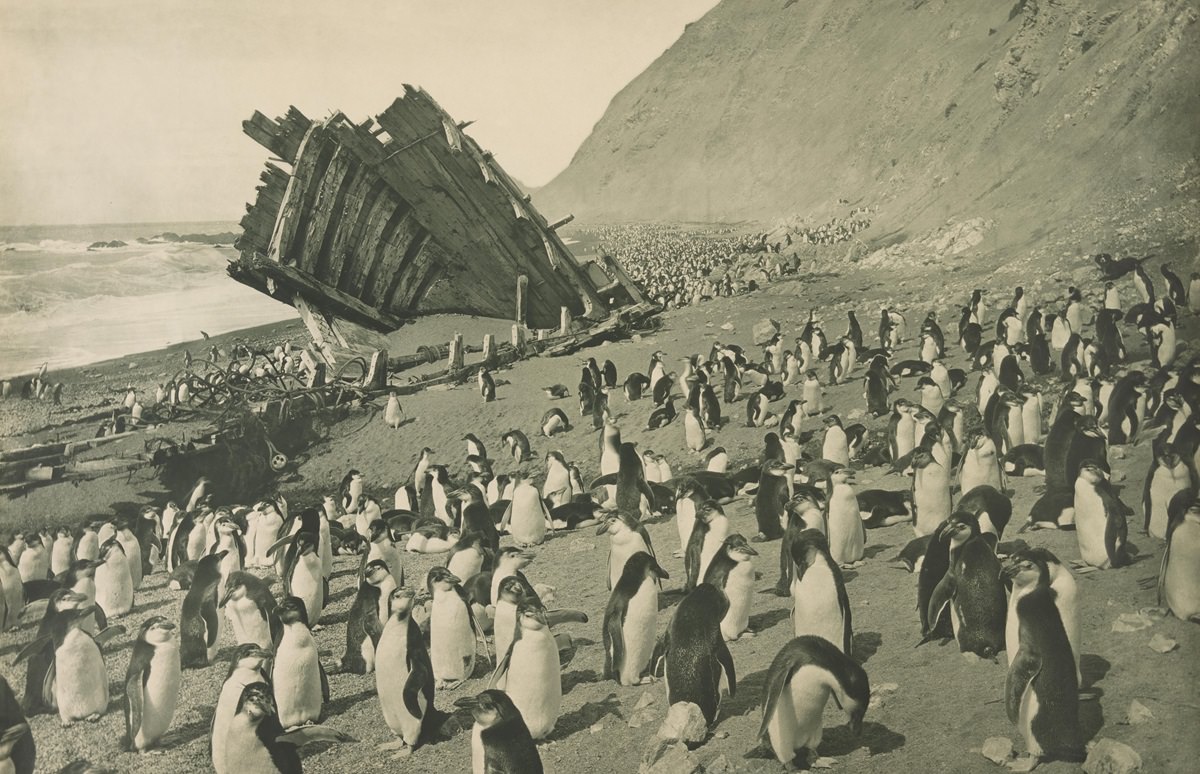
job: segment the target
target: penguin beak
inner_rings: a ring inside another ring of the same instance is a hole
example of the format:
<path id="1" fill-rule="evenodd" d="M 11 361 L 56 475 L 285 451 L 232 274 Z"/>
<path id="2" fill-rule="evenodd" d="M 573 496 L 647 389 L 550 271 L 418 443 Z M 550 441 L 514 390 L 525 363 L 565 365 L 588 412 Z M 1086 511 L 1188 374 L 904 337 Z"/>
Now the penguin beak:
<path id="1" fill-rule="evenodd" d="M 454 701 L 454 706 L 461 709 L 473 710 L 479 707 L 478 697 L 474 696 L 465 696 L 459 698 Z"/>
<path id="2" fill-rule="evenodd" d="M 760 555 L 758 551 L 748 545 L 740 547 L 742 552 L 751 556 L 755 556 Z"/>
<path id="3" fill-rule="evenodd" d="M 607 533 L 611 524 L 613 523 L 613 519 L 609 519 L 604 521 L 598 526 L 596 531 L 596 535 L 599 536 L 603 535 Z"/>

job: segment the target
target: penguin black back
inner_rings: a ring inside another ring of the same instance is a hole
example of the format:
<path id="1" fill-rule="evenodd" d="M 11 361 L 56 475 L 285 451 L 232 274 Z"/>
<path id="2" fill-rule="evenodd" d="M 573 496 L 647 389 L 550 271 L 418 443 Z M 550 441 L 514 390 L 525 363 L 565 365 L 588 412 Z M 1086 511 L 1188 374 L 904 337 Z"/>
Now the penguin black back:
<path id="1" fill-rule="evenodd" d="M 208 663 L 207 650 L 215 641 L 219 631 L 217 604 L 218 585 L 220 581 L 220 563 L 226 552 L 222 551 L 205 557 L 198 562 L 195 576 L 181 607 L 181 660 L 184 667 L 202 667 Z"/>
<path id="2" fill-rule="evenodd" d="M 714 721 L 718 710 L 720 677 L 723 671 L 728 683 L 730 697 L 736 694 L 736 677 L 733 659 L 720 631 L 720 623 L 729 607 L 729 601 L 723 592 L 708 583 L 701 583 L 679 603 L 663 643 L 669 704 L 685 701 L 697 704 L 710 726 Z"/>

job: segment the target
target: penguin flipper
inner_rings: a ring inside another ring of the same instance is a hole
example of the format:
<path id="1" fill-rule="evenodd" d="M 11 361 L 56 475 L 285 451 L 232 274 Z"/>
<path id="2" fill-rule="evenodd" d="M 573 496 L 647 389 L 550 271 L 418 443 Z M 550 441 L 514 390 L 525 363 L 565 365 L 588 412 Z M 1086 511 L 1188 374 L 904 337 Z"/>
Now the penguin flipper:
<path id="1" fill-rule="evenodd" d="M 618 476 L 615 472 L 610 474 L 602 475 L 592 481 L 588 488 L 593 489 L 599 488 L 601 486 L 616 485 Z"/>
<path id="2" fill-rule="evenodd" d="M 356 742 L 357 740 L 345 733 L 323 725 L 308 725 L 299 727 L 276 736 L 274 741 L 281 744 L 285 744 L 295 747 L 300 747 L 312 742 L 336 742 L 345 743 Z"/>
<path id="3" fill-rule="evenodd" d="M 46 670 L 41 688 L 43 701 L 50 710 L 57 710 L 56 685 L 56 658 L 51 658 Z"/>
<path id="4" fill-rule="evenodd" d="M 53 636 L 48 634 L 36 638 L 28 643 L 14 656 L 13 663 L 15 665 L 39 652 L 48 645 L 53 645 Z"/>
<path id="5" fill-rule="evenodd" d="M 97 632 L 93 638 L 97 645 L 102 647 L 117 636 L 127 633 L 125 627 L 118 624 L 110 626 L 108 626 Z"/>
<path id="6" fill-rule="evenodd" d="M 798 668 L 808 662 L 807 656 L 802 660 L 794 657 L 807 654 L 793 652 L 794 661 L 788 668 L 772 671 L 764 693 L 762 721 L 757 738 L 769 742 L 769 726 L 775 710 L 779 697 L 789 684 L 792 676 Z M 785 648 L 792 649 L 785 645 Z"/>
<path id="7" fill-rule="evenodd" d="M 1164 590 L 1166 574 L 1169 565 L 1171 544 L 1170 535 L 1168 536 L 1161 561 L 1157 582 L 1157 600 L 1156 604 L 1160 607 L 1164 607 Z"/>
<path id="8" fill-rule="evenodd" d="M 719 639 L 715 654 L 724 671 L 729 683 L 729 696 L 732 697 L 736 695 L 736 676 L 734 664 L 731 653 L 723 639 Z"/>
<path id="9" fill-rule="evenodd" d="M 488 689 L 496 689 L 502 680 L 506 679 L 511 660 L 513 647 L 511 643 L 503 658 L 498 659 L 497 665 L 489 681 Z"/>
<path id="10" fill-rule="evenodd" d="M 146 670 L 152 652 L 145 652 L 143 648 L 135 648 L 135 653 L 131 659 L 131 667 L 125 682 L 125 694 L 126 698 L 125 717 L 126 739 L 127 749 L 134 750 L 134 739 L 142 724 L 144 704 L 144 680 L 148 676 Z M 138 654 L 139 649 L 144 652 Z"/>
<path id="11" fill-rule="evenodd" d="M 956 592 L 956 578 L 952 572 L 947 572 L 934 588 L 928 604 L 927 619 L 929 623 L 929 632 L 922 640 L 920 644 L 936 639 L 941 628 L 942 620 Z"/>
<path id="12" fill-rule="evenodd" d="M 1041 671 L 1041 658 L 1031 647 L 1020 647 L 1010 666 L 1006 681 L 1005 692 L 1005 706 L 1010 722 L 1017 723 L 1019 718 L 1020 706 L 1025 690 Z"/>
<path id="13" fill-rule="evenodd" d="M 624 662 L 624 645 L 623 622 L 627 609 L 627 601 L 620 597 L 614 597 L 606 614 L 603 631 L 603 642 L 605 653 L 605 662 L 603 676 L 607 679 L 614 679 L 619 681 L 620 671 Z"/>
<path id="14" fill-rule="evenodd" d="M 650 675 L 657 677 L 662 673 L 661 667 L 665 665 L 665 659 L 670 647 L 670 631 L 668 627 L 657 640 L 650 659 Z"/>
<path id="15" fill-rule="evenodd" d="M 328 703 L 330 700 L 330 689 L 328 676 L 324 667 L 319 660 L 317 661 L 323 703 Z"/>
<path id="16" fill-rule="evenodd" d="M 426 658 L 409 659 L 409 673 L 402 693 L 403 703 L 411 715 L 418 719 L 423 719 L 425 710 L 433 710 L 432 702 L 426 694 L 425 687 L 434 685 L 434 677 L 430 660 Z M 419 699 L 425 694 L 427 702 L 426 707 L 422 708 Z"/>

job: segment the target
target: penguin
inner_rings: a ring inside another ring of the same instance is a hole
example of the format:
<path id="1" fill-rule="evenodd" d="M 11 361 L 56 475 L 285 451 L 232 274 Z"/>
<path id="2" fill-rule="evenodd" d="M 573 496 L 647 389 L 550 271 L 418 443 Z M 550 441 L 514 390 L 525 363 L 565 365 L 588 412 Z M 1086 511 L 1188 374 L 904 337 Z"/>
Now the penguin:
<path id="1" fill-rule="evenodd" d="M 847 468 L 841 468 L 831 472 L 827 481 L 825 511 L 825 520 L 831 555 L 840 566 L 853 566 L 864 558 L 865 538 L 865 530 L 859 511 L 857 498 L 853 489 L 853 471 Z"/>
<path id="2" fill-rule="evenodd" d="M 476 531 L 465 531 L 460 534 L 458 541 L 452 546 L 445 565 L 455 576 L 469 578 L 484 570 L 485 565 L 490 565 L 492 554 L 486 543 L 486 539 Z"/>
<path id="3" fill-rule="evenodd" d="M 24 537 L 25 549 L 12 558 L 17 559 L 17 565 L 23 582 L 27 582 L 48 579 L 50 572 L 50 553 L 44 544 L 40 533 L 30 531 Z"/>
<path id="4" fill-rule="evenodd" d="M 329 701 L 329 687 L 326 674 L 320 662 L 315 640 L 310 630 L 305 603 L 301 598 L 289 595 L 280 600 L 277 613 L 283 630 L 275 650 L 272 672 L 272 686 L 280 722 L 287 728 L 319 722 L 324 702 Z"/>
<path id="5" fill-rule="evenodd" d="M 1143 493 L 1143 504 L 1144 518 L 1143 531 L 1156 538 L 1165 539 L 1169 521 L 1168 508 L 1174 497 L 1181 492 L 1194 492 L 1196 487 L 1191 469 L 1172 444 L 1168 443 L 1162 445 L 1154 455 L 1145 478 Z"/>
<path id="6" fill-rule="evenodd" d="M 1137 262 L 1133 270 L 1133 279 L 1135 287 L 1144 303 L 1151 304 L 1155 303 L 1155 294 L 1153 282 L 1144 268 L 1141 262 Z"/>
<path id="7" fill-rule="evenodd" d="M 250 573 L 238 571 L 229 575 L 222 586 L 218 606 L 224 609 L 237 645 L 252 642 L 265 649 L 271 649 L 281 632 L 281 625 L 276 612 L 277 603 L 270 590 L 270 584 Z"/>
<path id="8" fill-rule="evenodd" d="M 52 655 L 45 663 L 44 682 L 40 689 L 42 701 L 56 708 L 63 726 L 69 726 L 80 720 L 96 723 L 106 711 L 109 698 L 108 683 L 103 655 L 98 641 L 81 628 L 81 623 L 91 609 L 86 606 L 59 606 L 50 621 L 45 635 L 40 635 L 17 652 L 16 663 L 41 653 L 48 644 L 53 648 Z M 82 601 L 81 596 L 68 591 L 57 602 L 75 605 Z"/>
<path id="9" fill-rule="evenodd" d="M 913 417 L 912 403 L 903 398 L 899 398 L 893 403 L 888 432 L 890 457 L 892 462 L 896 462 L 910 453 L 915 446 L 915 423 Z"/>
<path id="10" fill-rule="evenodd" d="M 432 661 L 420 629 L 411 616 L 415 593 L 410 589 L 394 589 L 390 595 L 390 614 L 378 639 L 376 679 L 377 694 L 385 722 L 398 739 L 379 745 L 379 749 L 396 751 L 395 758 L 405 757 L 415 749 L 432 728 L 435 689 Z"/>
<path id="11" fill-rule="evenodd" d="M 560 432 L 565 432 L 571 429 L 569 420 L 564 412 L 560 409 L 556 407 L 548 410 L 543 416 L 540 425 L 542 435 L 546 437 L 550 437 Z"/>
<path id="12" fill-rule="evenodd" d="M 170 726 L 175 713 L 180 690 L 181 672 L 179 639 L 176 626 L 161 616 L 154 616 L 143 622 L 139 635 L 133 646 L 124 682 L 125 697 L 126 741 L 131 751 L 143 752 L 157 744 Z"/>
<path id="13" fill-rule="evenodd" d="M 688 593 L 677 606 L 668 629 L 656 647 L 655 667 L 662 663 L 669 705 L 690 701 L 698 706 L 710 728 L 716 720 L 724 682 L 731 698 L 736 695 L 736 674 L 733 659 L 720 630 L 720 623 L 728 610 L 729 601 L 722 591 L 707 583 L 701 583 Z"/>
<path id="14" fill-rule="evenodd" d="M 36 760 L 36 745 L 29 724 L 13 691 L 4 677 L 0 675 L 0 769 L 13 774 L 34 774 Z"/>
<path id="15" fill-rule="evenodd" d="M 385 424 L 393 429 L 398 429 L 404 422 L 404 412 L 400 404 L 397 394 L 394 391 L 389 393 L 383 416 Z"/>
<path id="16" fill-rule="evenodd" d="M 78 609 L 88 607 L 91 603 L 85 595 L 67 588 L 61 588 L 51 593 L 33 642 L 39 643 L 38 648 L 28 644 L 22 651 L 22 658 L 28 659 L 24 692 L 23 708 L 30 717 L 40 714 L 54 712 L 56 708 L 53 674 L 53 663 L 55 648 L 54 633 L 66 631 L 68 618 L 75 616 Z M 7 557 L 7 548 L 0 555 Z M 14 659 L 14 664 L 21 659 Z"/>
<path id="17" fill-rule="evenodd" d="M 835 413 L 825 417 L 823 421 L 826 427 L 822 447 L 821 458 L 845 466 L 850 464 L 849 444 L 846 432 L 842 425 L 840 418 Z"/>
<path id="18" fill-rule="evenodd" d="M 1122 567 L 1130 563 L 1127 542 L 1127 516 L 1132 515 L 1132 510 L 1122 502 L 1113 489 L 1102 466 L 1096 460 L 1083 461 L 1074 488 L 1074 519 L 1081 560 L 1086 564 L 1101 569 Z"/>
<path id="19" fill-rule="evenodd" d="M 499 655 L 507 652 L 518 627 L 517 611 L 522 600 L 536 596 L 526 593 L 527 580 L 522 575 L 518 574 L 502 578 L 493 599 L 494 605 L 492 623 L 494 651 Z"/>
<path id="20" fill-rule="evenodd" d="M 435 567 L 430 569 L 426 577 L 427 591 L 432 600 L 429 610 L 430 649 L 434 674 L 438 688 L 454 688 L 473 675 L 476 659 L 476 640 L 482 635 L 458 578 L 443 567 Z"/>
<path id="21" fill-rule="evenodd" d="M 614 474 L 605 474 L 592 482 L 590 488 L 594 489 L 600 486 L 616 485 L 615 503 L 617 512 L 646 516 L 656 509 L 656 502 L 654 492 L 647 481 L 643 461 L 637 452 L 635 443 L 625 442 L 620 445 L 618 453 L 618 471 Z"/>
<path id="22" fill-rule="evenodd" d="M 783 533 L 785 521 L 784 514 L 784 506 L 792 497 L 792 476 L 795 468 L 784 464 L 782 460 L 768 459 L 760 469 L 758 488 L 755 494 L 755 512 L 758 531 L 754 538 L 755 542 L 764 542 L 779 538 Z"/>
<path id="23" fill-rule="evenodd" d="M 281 578 L 285 595 L 299 597 L 304 604 L 306 624 L 319 630 L 318 623 L 324 612 L 326 583 L 323 576 L 323 563 L 317 549 L 317 537 L 305 530 L 296 534 L 294 543 L 287 555 L 287 560 Z M 287 714 L 286 709 L 281 709 L 281 718 Z"/>
<path id="24" fill-rule="evenodd" d="M 534 740 L 543 739 L 552 732 L 560 715 L 562 696 L 561 677 L 558 645 L 549 627 L 546 610 L 538 600 L 526 598 L 521 600 L 517 610 L 517 624 L 512 641 L 503 657 L 497 655 L 497 665 L 489 683 L 489 688 L 504 690 L 522 715 Z"/>
<path id="25" fill-rule="evenodd" d="M 641 399 L 643 393 L 650 383 L 650 379 L 643 374 L 634 372 L 628 375 L 623 383 L 622 388 L 627 401 L 636 401 Z"/>
<path id="26" fill-rule="evenodd" d="M 790 589 L 792 599 L 791 620 L 795 636 L 814 635 L 823 637 L 847 654 L 851 654 L 852 640 L 852 616 L 842 572 L 830 553 L 828 541 L 820 531 L 815 529 L 804 529 L 789 544 L 792 579 Z"/>
<path id="27" fill-rule="evenodd" d="M 637 553 L 646 553 L 655 556 L 649 534 L 634 516 L 618 512 L 604 521 L 597 530 L 597 535 L 609 534 L 608 574 L 606 588 L 610 590 L 615 587 L 623 572 L 626 563 L 630 557 Z"/>
<path id="28" fill-rule="evenodd" d="M 869 489 L 856 492 L 856 499 L 864 527 L 873 529 L 911 521 L 910 499 L 911 493 L 904 491 L 893 491 L 878 489 Z"/>
<path id="29" fill-rule="evenodd" d="M 345 513 L 355 513 L 360 509 L 365 483 L 363 475 L 357 469 L 350 469 L 344 477 L 340 485 L 340 505 Z"/>
<path id="30" fill-rule="evenodd" d="M 380 635 L 389 615 L 391 592 L 397 587 L 386 563 L 381 560 L 373 560 L 367 564 L 347 620 L 346 645 L 341 662 L 341 672 L 367 674 L 375 669 L 377 647 Z"/>
<path id="31" fill-rule="evenodd" d="M 1077 586 L 1074 577 L 1068 568 L 1062 564 L 1054 554 L 1047 549 L 1026 547 L 1013 552 L 1006 560 L 1005 564 L 1033 563 L 1046 566 L 1049 573 L 1050 585 L 1054 595 L 1054 603 L 1065 629 L 1075 662 L 1076 678 L 1082 687 L 1080 664 L 1081 625 L 1077 600 Z M 1006 655 L 1010 666 L 1016 657 L 1020 646 L 1019 633 L 1019 618 L 1016 607 L 1021 598 L 1036 587 L 1036 575 L 1025 575 L 1023 584 L 1013 577 L 1005 628 Z"/>
<path id="32" fill-rule="evenodd" d="M 221 577 L 219 567 L 224 552 L 219 552 L 200 559 L 191 585 L 181 607 L 180 637 L 182 667 L 187 668 L 202 667 L 211 663 L 219 648 L 221 619 L 217 612 L 218 594 Z"/>
<path id="33" fill-rule="evenodd" d="M 996 445 L 991 437 L 984 433 L 980 433 L 973 439 L 969 440 L 960 460 L 959 477 L 960 491 L 967 492 L 979 486 L 990 486 L 1002 491 L 1004 487 L 1001 465 Z"/>
<path id="34" fill-rule="evenodd" d="M 496 398 L 496 384 L 489 370 L 482 366 L 478 371 L 477 378 L 480 393 L 485 403 L 494 401 Z"/>
<path id="35" fill-rule="evenodd" d="M 915 449 L 912 458 L 913 469 L 912 500 L 913 525 L 917 536 L 931 535 L 937 526 L 950 517 L 951 502 L 949 470 L 935 460 L 932 454 L 922 449 Z"/>
<path id="36" fill-rule="evenodd" d="M 689 405 L 685 412 L 684 419 L 685 443 L 690 452 L 700 453 L 709 442 L 704 427 L 695 409 Z"/>
<path id="37" fill-rule="evenodd" d="M 513 473 L 513 494 L 499 525 L 499 531 L 508 531 L 519 546 L 539 545 L 544 541 L 547 528 L 553 529 L 549 512 L 535 486 L 520 473 Z"/>
<path id="38" fill-rule="evenodd" d="M 725 641 L 732 642 L 744 636 L 753 637 L 754 633 L 749 631 L 749 616 L 755 590 L 756 573 L 753 564 L 753 557 L 758 555 L 741 534 L 735 533 L 729 535 L 706 569 L 703 582 L 722 590 L 730 604 L 719 626 Z"/>
<path id="39" fill-rule="evenodd" d="M 456 706 L 469 709 L 475 721 L 471 733 L 472 761 L 472 774 L 543 774 L 544 770 L 533 738 L 520 712 L 506 693 L 498 690 L 486 690 L 473 697 L 466 697 L 455 701 Z"/>
<path id="40" fill-rule="evenodd" d="M 690 592 L 704 578 L 709 564 L 731 532 L 729 521 L 718 503 L 708 500 L 698 509 L 696 521 L 690 536 L 684 559 L 686 575 L 685 590 Z"/>
<path id="41" fill-rule="evenodd" d="M 50 571 L 51 575 L 57 576 L 67 571 L 70 567 L 73 560 L 73 553 L 74 541 L 68 528 L 60 527 L 56 532 L 55 538 L 51 546 Z"/>
<path id="42" fill-rule="evenodd" d="M 18 569 L 6 547 L 0 547 L 0 606 L 0 631 L 7 631 L 17 626 L 26 603 L 25 598 L 24 586 Z M 94 583 L 90 589 L 92 593 L 88 603 L 94 602 Z"/>
<path id="43" fill-rule="evenodd" d="M 1044 448 L 1047 484 L 1047 489 L 1068 489 L 1068 455 L 1071 443 L 1083 415 L 1079 410 L 1084 406 L 1084 398 L 1071 390 L 1064 395 L 1056 416 L 1046 437 Z"/>
<path id="44" fill-rule="evenodd" d="M 1166 537 L 1166 547 L 1160 566 L 1158 581 L 1158 604 L 1180 619 L 1200 623 L 1200 500 L 1193 495 L 1180 493 L 1171 504 Z"/>
<path id="45" fill-rule="evenodd" d="M 225 752 L 229 725 L 236 714 L 243 690 L 248 684 L 265 683 L 267 667 L 271 657 L 269 651 L 253 643 L 247 643 L 237 647 L 231 659 L 230 667 L 222 686 L 213 713 L 210 730 L 210 754 L 215 774 L 230 774 L 231 770 L 227 766 Z M 240 766 L 231 771 L 241 771 Z"/>
<path id="46" fill-rule="evenodd" d="M 225 770 L 229 772 L 244 772 L 248 774 L 302 774 L 302 765 L 296 748 L 310 742 L 346 742 L 353 741 L 349 736 L 320 725 L 308 725 L 285 732 L 277 711 L 270 687 L 265 683 L 253 683 L 243 688 L 234 717 L 229 721 L 225 749 Z"/>
<path id="47" fill-rule="evenodd" d="M 802 397 L 807 415 L 812 418 L 822 413 L 824 409 L 822 398 L 823 390 L 816 371 L 809 369 L 806 374 L 802 389 Z"/>
<path id="48" fill-rule="evenodd" d="M 1019 647 L 1009 666 L 1005 689 L 1005 704 L 1008 717 L 1022 733 L 1029 754 L 1034 760 L 1051 759 L 1079 762 L 1085 760 L 1086 754 L 1079 726 L 1078 680 L 1066 631 L 1055 604 L 1048 571 L 1045 565 L 1027 557 L 1012 557 L 1003 569 L 1004 575 L 1017 588 L 1033 585 L 1033 589 L 1022 593 L 1017 605 Z"/>
<path id="49" fill-rule="evenodd" d="M 859 737 L 870 700 L 870 687 L 867 674 L 851 657 L 823 638 L 816 636 L 800 636 L 786 643 L 775 657 L 768 670 L 761 701 L 763 717 L 758 737 L 769 745 L 777 760 L 791 768 L 801 753 L 800 767 L 808 768 L 815 761 L 823 733 L 823 711 L 830 697 L 847 716 L 851 733 Z"/>
<path id="50" fill-rule="evenodd" d="M 1005 645 L 1005 620 L 1007 603 L 1004 586 L 999 578 L 1001 568 L 992 543 L 982 538 L 977 520 L 969 513 L 957 512 L 934 539 L 949 543 L 950 562 L 947 571 L 932 592 L 926 617 L 932 630 L 921 642 L 931 641 L 939 628 L 938 623 L 948 612 L 954 635 L 962 652 L 971 652 L 983 658 L 993 658 Z"/>
<path id="51" fill-rule="evenodd" d="M 605 653 L 604 678 L 615 680 L 623 685 L 638 685 L 649 679 L 643 677 L 648 670 L 655 643 L 657 614 L 662 581 L 670 576 L 649 553 L 640 552 L 629 556 L 611 593 L 605 611 L 602 634 Z"/>

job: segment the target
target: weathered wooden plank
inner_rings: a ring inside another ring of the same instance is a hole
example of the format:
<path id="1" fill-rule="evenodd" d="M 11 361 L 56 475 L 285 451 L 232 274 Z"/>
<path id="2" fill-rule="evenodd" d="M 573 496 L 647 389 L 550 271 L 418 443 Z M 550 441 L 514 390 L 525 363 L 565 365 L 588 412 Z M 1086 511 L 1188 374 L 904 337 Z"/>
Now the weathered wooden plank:
<path id="1" fill-rule="evenodd" d="M 330 251 L 346 194 L 359 163 L 354 154 L 340 144 L 334 143 L 335 151 L 322 177 L 311 207 L 301 253 L 300 267 L 322 278 L 338 278 L 342 265 L 334 263 Z"/>
<path id="2" fill-rule="evenodd" d="M 353 292 L 347 286 L 348 279 L 354 272 L 358 253 L 353 249 L 361 235 L 364 224 L 359 220 L 364 213 L 364 207 L 374 203 L 374 199 L 368 202 L 373 188 L 377 189 L 381 182 L 369 167 L 356 161 L 353 176 L 343 185 L 347 186 L 340 205 L 336 223 L 330 225 L 334 235 L 328 249 L 330 253 L 330 263 L 342 265 L 342 271 L 337 275 L 330 275 L 331 283 L 348 292 Z"/>
<path id="3" fill-rule="evenodd" d="M 243 258 L 244 269 L 265 278 L 273 279 L 276 283 L 310 299 L 317 298 L 322 299 L 322 306 L 330 312 L 372 330 L 386 332 L 398 329 L 405 323 L 404 319 L 383 311 L 371 308 L 358 299 L 337 289 L 316 280 L 310 275 L 292 267 L 267 260 Z"/>
<path id="4" fill-rule="evenodd" d="M 302 143 L 285 196 L 285 202 L 277 217 L 267 255 L 271 259 L 280 262 L 296 263 L 296 259 L 288 255 L 294 237 L 304 218 L 304 208 L 307 202 L 306 189 L 310 183 L 320 160 L 320 153 L 304 153 L 311 142 L 315 147 L 322 142 L 323 132 L 320 127 L 314 124 L 306 135 Z"/>
<path id="5" fill-rule="evenodd" d="M 361 257 L 368 272 L 376 258 L 378 248 L 386 233 L 395 227 L 394 219 L 398 212 L 403 213 L 404 206 L 386 184 L 369 216 L 361 237 L 353 249 L 354 254 Z M 357 292 L 351 287 L 345 287 L 346 292 L 359 296 L 368 306 L 379 306 L 376 296 L 379 291 L 373 287 L 365 287 L 362 292 Z"/>

